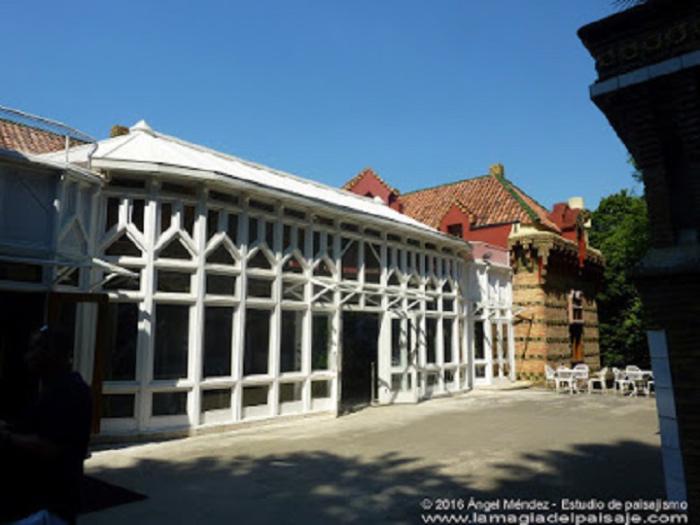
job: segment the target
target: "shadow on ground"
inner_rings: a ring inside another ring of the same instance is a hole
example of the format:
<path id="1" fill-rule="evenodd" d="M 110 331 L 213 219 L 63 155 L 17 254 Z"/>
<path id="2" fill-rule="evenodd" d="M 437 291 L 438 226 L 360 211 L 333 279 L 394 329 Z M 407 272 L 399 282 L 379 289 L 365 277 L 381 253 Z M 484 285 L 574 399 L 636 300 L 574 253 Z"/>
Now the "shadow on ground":
<path id="1" fill-rule="evenodd" d="M 107 512 L 116 520 L 125 519 L 132 523 L 195 523 L 354 523 L 419 522 L 420 509 L 418 505 L 423 498 L 480 498 L 487 499 L 509 497 L 558 500 L 563 497 L 576 498 L 607 498 L 627 499 L 663 497 L 662 465 L 659 448 L 632 441 L 622 441 L 612 445 L 581 445 L 567 451 L 552 451 L 540 454 L 524 453 L 513 463 L 492 464 L 488 477 L 492 483 L 485 488 L 482 472 L 451 477 L 443 472 L 450 465 L 426 465 L 424 460 L 403 456 L 398 452 L 387 453 L 370 460 L 326 452 L 304 452 L 258 457 L 240 456 L 225 461 L 213 456 L 203 456 L 191 461 L 142 459 L 129 468 L 91 470 L 91 475 L 147 495 L 149 500 L 116 507 Z M 101 513 L 87 515 L 98 517 L 101 524 L 108 516 Z M 467 464 L 461 471 L 470 472 Z"/>

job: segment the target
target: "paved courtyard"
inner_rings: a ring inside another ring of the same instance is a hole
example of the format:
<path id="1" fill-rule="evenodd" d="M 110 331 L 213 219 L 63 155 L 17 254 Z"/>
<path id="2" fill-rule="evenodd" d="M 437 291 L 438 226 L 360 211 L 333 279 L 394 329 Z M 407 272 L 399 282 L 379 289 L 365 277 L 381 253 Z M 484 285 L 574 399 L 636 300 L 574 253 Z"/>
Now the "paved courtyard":
<path id="1" fill-rule="evenodd" d="M 80 516 L 83 524 L 196 523 L 248 524 L 255 523 L 419 523 L 419 502 L 425 497 L 509 497 L 558 499 L 562 497 L 637 498 L 663 497 L 663 479 L 654 399 L 580 395 L 572 397 L 534 389 L 508 392 L 480 391 L 452 398 L 434 400 L 417 405 L 373 408 L 339 418 L 319 417 L 179 440 L 95 452 L 86 465 L 88 475 L 148 496 L 143 500 Z"/>

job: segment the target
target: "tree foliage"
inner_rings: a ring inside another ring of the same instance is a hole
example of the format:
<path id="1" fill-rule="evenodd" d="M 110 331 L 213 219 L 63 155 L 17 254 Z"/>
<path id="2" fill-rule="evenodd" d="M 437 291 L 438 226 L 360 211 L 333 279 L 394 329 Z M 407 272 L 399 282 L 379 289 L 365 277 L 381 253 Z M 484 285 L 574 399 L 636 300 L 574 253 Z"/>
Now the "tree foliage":
<path id="1" fill-rule="evenodd" d="M 589 237 L 591 245 L 601 250 L 606 260 L 603 287 L 597 298 L 599 320 L 601 353 L 603 364 L 609 366 L 632 364 L 648 366 L 649 358 L 643 321 L 643 311 L 640 297 L 630 278 L 631 271 L 647 250 L 649 240 L 646 204 L 643 198 L 635 195 L 626 189 L 602 199 L 597 209 L 592 213 L 592 226 Z"/>

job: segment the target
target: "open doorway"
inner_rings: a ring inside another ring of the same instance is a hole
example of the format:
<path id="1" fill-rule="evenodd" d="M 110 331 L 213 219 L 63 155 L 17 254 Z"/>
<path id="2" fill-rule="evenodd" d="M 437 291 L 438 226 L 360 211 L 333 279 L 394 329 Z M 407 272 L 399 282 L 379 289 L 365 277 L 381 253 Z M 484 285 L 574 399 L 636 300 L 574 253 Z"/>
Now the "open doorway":
<path id="1" fill-rule="evenodd" d="M 377 374 L 379 323 L 379 314 L 359 312 L 344 312 L 342 319 L 342 372 L 341 401 L 340 412 L 350 412 L 368 405 L 377 397 Z"/>
<path id="2" fill-rule="evenodd" d="M 44 324 L 46 293 L 38 293 L 0 291 L 0 420 L 15 421 L 21 414 L 33 401 L 38 391 L 38 383 L 28 372 L 25 362 L 25 354 L 29 344 L 30 335 Z"/>

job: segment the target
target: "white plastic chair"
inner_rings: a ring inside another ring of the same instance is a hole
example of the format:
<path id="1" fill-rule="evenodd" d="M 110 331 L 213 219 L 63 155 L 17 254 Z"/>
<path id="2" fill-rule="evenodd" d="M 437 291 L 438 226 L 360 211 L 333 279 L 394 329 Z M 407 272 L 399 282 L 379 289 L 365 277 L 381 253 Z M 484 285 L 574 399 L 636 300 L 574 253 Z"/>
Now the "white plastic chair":
<path id="1" fill-rule="evenodd" d="M 646 396 L 649 397 L 650 395 L 652 390 L 653 390 L 655 394 L 655 383 L 653 379 L 647 381 L 644 388 Z"/>
<path id="2" fill-rule="evenodd" d="M 548 364 L 545 364 L 545 372 L 546 386 L 550 386 L 550 385 L 556 389 L 557 385 L 556 376 L 555 370 Z"/>
<path id="3" fill-rule="evenodd" d="M 623 370 L 613 367 L 612 369 L 614 377 L 614 387 L 617 393 L 624 394 L 626 389 L 631 383 L 627 378 L 627 374 Z"/>
<path id="4" fill-rule="evenodd" d="M 573 373 L 576 389 L 578 391 L 582 385 L 585 387 L 589 379 L 590 370 L 589 366 L 583 363 L 579 363 L 573 367 Z"/>
<path id="5" fill-rule="evenodd" d="M 579 379 L 587 381 L 589 379 L 590 369 L 588 365 L 582 363 L 578 363 L 580 364 L 575 365 L 573 369 L 575 376 Z"/>
<path id="6" fill-rule="evenodd" d="M 642 370 L 636 371 L 632 370 L 626 372 L 627 380 L 631 387 L 630 396 L 635 396 L 639 395 L 639 391 L 640 389 L 644 390 L 646 385 L 645 378 L 645 374 Z"/>
<path id="7" fill-rule="evenodd" d="M 607 390 L 606 382 L 607 378 L 608 369 L 609 368 L 605 367 L 588 380 L 588 393 L 591 394 L 594 390 L 593 386 L 596 384 L 600 384 L 600 391 L 604 394 Z"/>
<path id="8" fill-rule="evenodd" d="M 576 389 L 576 377 L 573 370 L 570 369 L 563 366 L 559 366 L 556 370 L 555 375 L 555 379 L 556 391 L 558 392 L 562 384 L 567 385 L 569 393 L 573 394 Z"/>

